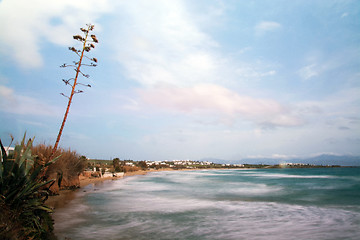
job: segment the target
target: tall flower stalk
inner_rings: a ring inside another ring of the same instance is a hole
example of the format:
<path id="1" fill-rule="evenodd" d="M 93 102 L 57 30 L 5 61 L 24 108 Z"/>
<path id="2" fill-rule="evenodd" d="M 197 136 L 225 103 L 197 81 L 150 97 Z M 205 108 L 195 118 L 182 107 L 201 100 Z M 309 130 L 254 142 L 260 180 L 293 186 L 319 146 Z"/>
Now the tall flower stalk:
<path id="1" fill-rule="evenodd" d="M 55 143 L 53 148 L 52 155 L 56 152 L 62 133 L 66 121 L 68 116 L 69 111 L 72 101 L 74 95 L 83 92 L 82 90 L 77 90 L 77 86 L 82 85 L 80 86 L 91 87 L 91 84 L 84 84 L 77 81 L 80 76 L 87 78 L 91 77 L 89 75 L 82 72 L 81 69 L 82 66 L 86 66 L 95 67 L 97 62 L 97 58 L 91 58 L 86 55 L 86 52 L 90 52 L 91 48 L 95 48 L 95 43 L 98 43 L 96 36 L 90 33 L 94 30 L 94 25 L 88 24 L 86 28 L 79 28 L 82 32 L 82 36 L 80 35 L 74 35 L 73 38 L 78 41 L 82 42 L 82 48 L 83 49 L 79 50 L 74 47 L 69 47 L 69 50 L 75 53 L 79 57 L 79 61 L 75 61 L 70 65 L 65 63 L 59 67 L 73 67 L 75 71 L 75 77 L 68 79 L 63 79 L 63 82 L 71 87 L 71 92 L 69 96 L 68 96 L 63 93 L 60 94 L 68 98 L 68 103 L 60 129 Z M 83 60 L 88 59 L 91 63 L 84 63 Z"/>

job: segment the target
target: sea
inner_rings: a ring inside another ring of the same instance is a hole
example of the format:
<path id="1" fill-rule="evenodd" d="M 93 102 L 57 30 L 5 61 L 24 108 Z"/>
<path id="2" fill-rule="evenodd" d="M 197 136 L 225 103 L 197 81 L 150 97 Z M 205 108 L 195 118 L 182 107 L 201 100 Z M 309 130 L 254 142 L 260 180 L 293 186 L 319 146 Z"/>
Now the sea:
<path id="1" fill-rule="evenodd" d="M 133 176 L 89 186 L 76 192 L 76 197 L 63 207 L 55 210 L 55 233 L 59 239 L 154 239 L 158 240 L 183 239 L 219 239 L 284 240 L 294 239 L 319 240 L 360 239 L 360 167 L 355 168 L 251 169 L 207 170 L 153 172 L 146 175 Z"/>

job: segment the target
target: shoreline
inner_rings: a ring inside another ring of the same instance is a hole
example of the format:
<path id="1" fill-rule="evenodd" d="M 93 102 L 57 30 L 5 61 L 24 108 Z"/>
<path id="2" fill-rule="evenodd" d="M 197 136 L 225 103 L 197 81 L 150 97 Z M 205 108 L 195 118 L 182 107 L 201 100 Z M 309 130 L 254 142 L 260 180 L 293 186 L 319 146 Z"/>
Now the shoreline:
<path id="1" fill-rule="evenodd" d="M 149 170 L 139 170 L 137 171 L 124 173 L 124 175 L 123 176 L 113 177 L 104 177 L 100 178 L 80 176 L 79 175 L 80 187 L 75 189 L 69 190 L 60 190 L 58 195 L 50 196 L 48 198 L 45 202 L 45 205 L 49 207 L 55 211 L 60 208 L 64 207 L 69 202 L 75 198 L 77 193 L 83 190 L 85 192 L 87 191 L 83 189 L 90 184 L 95 185 L 101 184 L 108 181 L 113 181 L 125 178 L 126 177 L 141 175 L 145 175 L 152 172 L 169 171 L 176 171 L 176 170 L 169 168 L 163 168 L 165 169 Z"/>
<path id="2" fill-rule="evenodd" d="M 75 189 L 69 190 L 60 190 L 58 195 L 50 196 L 48 198 L 45 202 L 45 205 L 49 207 L 55 211 L 60 208 L 65 207 L 71 200 L 75 199 L 77 194 L 81 191 L 86 192 L 85 187 L 91 184 L 95 186 L 103 183 L 109 181 L 113 181 L 133 176 L 144 175 L 154 172 L 173 171 L 194 171 L 199 170 L 197 171 L 208 170 L 229 170 L 229 168 L 202 168 L 186 169 L 160 168 L 162 169 L 140 170 L 126 173 L 122 176 L 114 177 L 109 177 L 97 178 L 91 177 L 79 176 L 80 187 Z M 245 170 L 252 169 L 254 168 L 230 168 L 233 169 L 240 169 Z"/>

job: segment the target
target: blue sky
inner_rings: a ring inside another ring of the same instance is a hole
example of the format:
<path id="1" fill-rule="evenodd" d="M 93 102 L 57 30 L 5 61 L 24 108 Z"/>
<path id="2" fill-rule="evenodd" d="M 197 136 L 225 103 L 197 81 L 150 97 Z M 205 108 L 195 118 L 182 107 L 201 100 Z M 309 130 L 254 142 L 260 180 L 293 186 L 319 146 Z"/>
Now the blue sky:
<path id="1" fill-rule="evenodd" d="M 202 0 L 198 1 L 138 0 L 134 1 L 96 0 L 78 1 L 14 0 L 1 0 L 0 6 L 0 137 L 4 143 L 10 142 L 10 133 L 20 140 L 25 131 L 39 143 L 54 144 L 68 100 L 59 94 L 71 91 L 61 81 L 73 77 L 73 70 L 59 68 L 60 64 L 73 62 L 77 58 L 67 48 L 77 44 L 72 38 L 87 23 L 93 23 L 99 43 L 89 56 L 99 59 L 98 67 L 82 69 L 92 77 L 80 80 L 93 87 L 75 96 L 60 144 L 64 148 L 70 148 L 91 158 L 113 158 L 147 160 L 220 158 L 230 160 L 252 157 L 306 157 L 324 153 L 360 155 L 360 1 L 238 1 Z"/>

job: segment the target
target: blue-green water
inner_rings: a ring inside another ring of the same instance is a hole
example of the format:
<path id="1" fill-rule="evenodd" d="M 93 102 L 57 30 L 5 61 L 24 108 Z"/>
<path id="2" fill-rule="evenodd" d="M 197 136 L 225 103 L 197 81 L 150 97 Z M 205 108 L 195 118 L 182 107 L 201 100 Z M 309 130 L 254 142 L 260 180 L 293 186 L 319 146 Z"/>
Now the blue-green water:
<path id="1" fill-rule="evenodd" d="M 247 170 L 217 170 L 157 172 L 142 176 L 129 177 L 97 186 L 88 186 L 85 192 L 79 192 L 77 197 L 64 208 L 60 209 L 54 214 L 56 233 L 61 240 L 67 237 L 74 239 L 275 239 L 360 239 L 360 168 L 321 168 L 317 169 L 269 169 Z"/>

